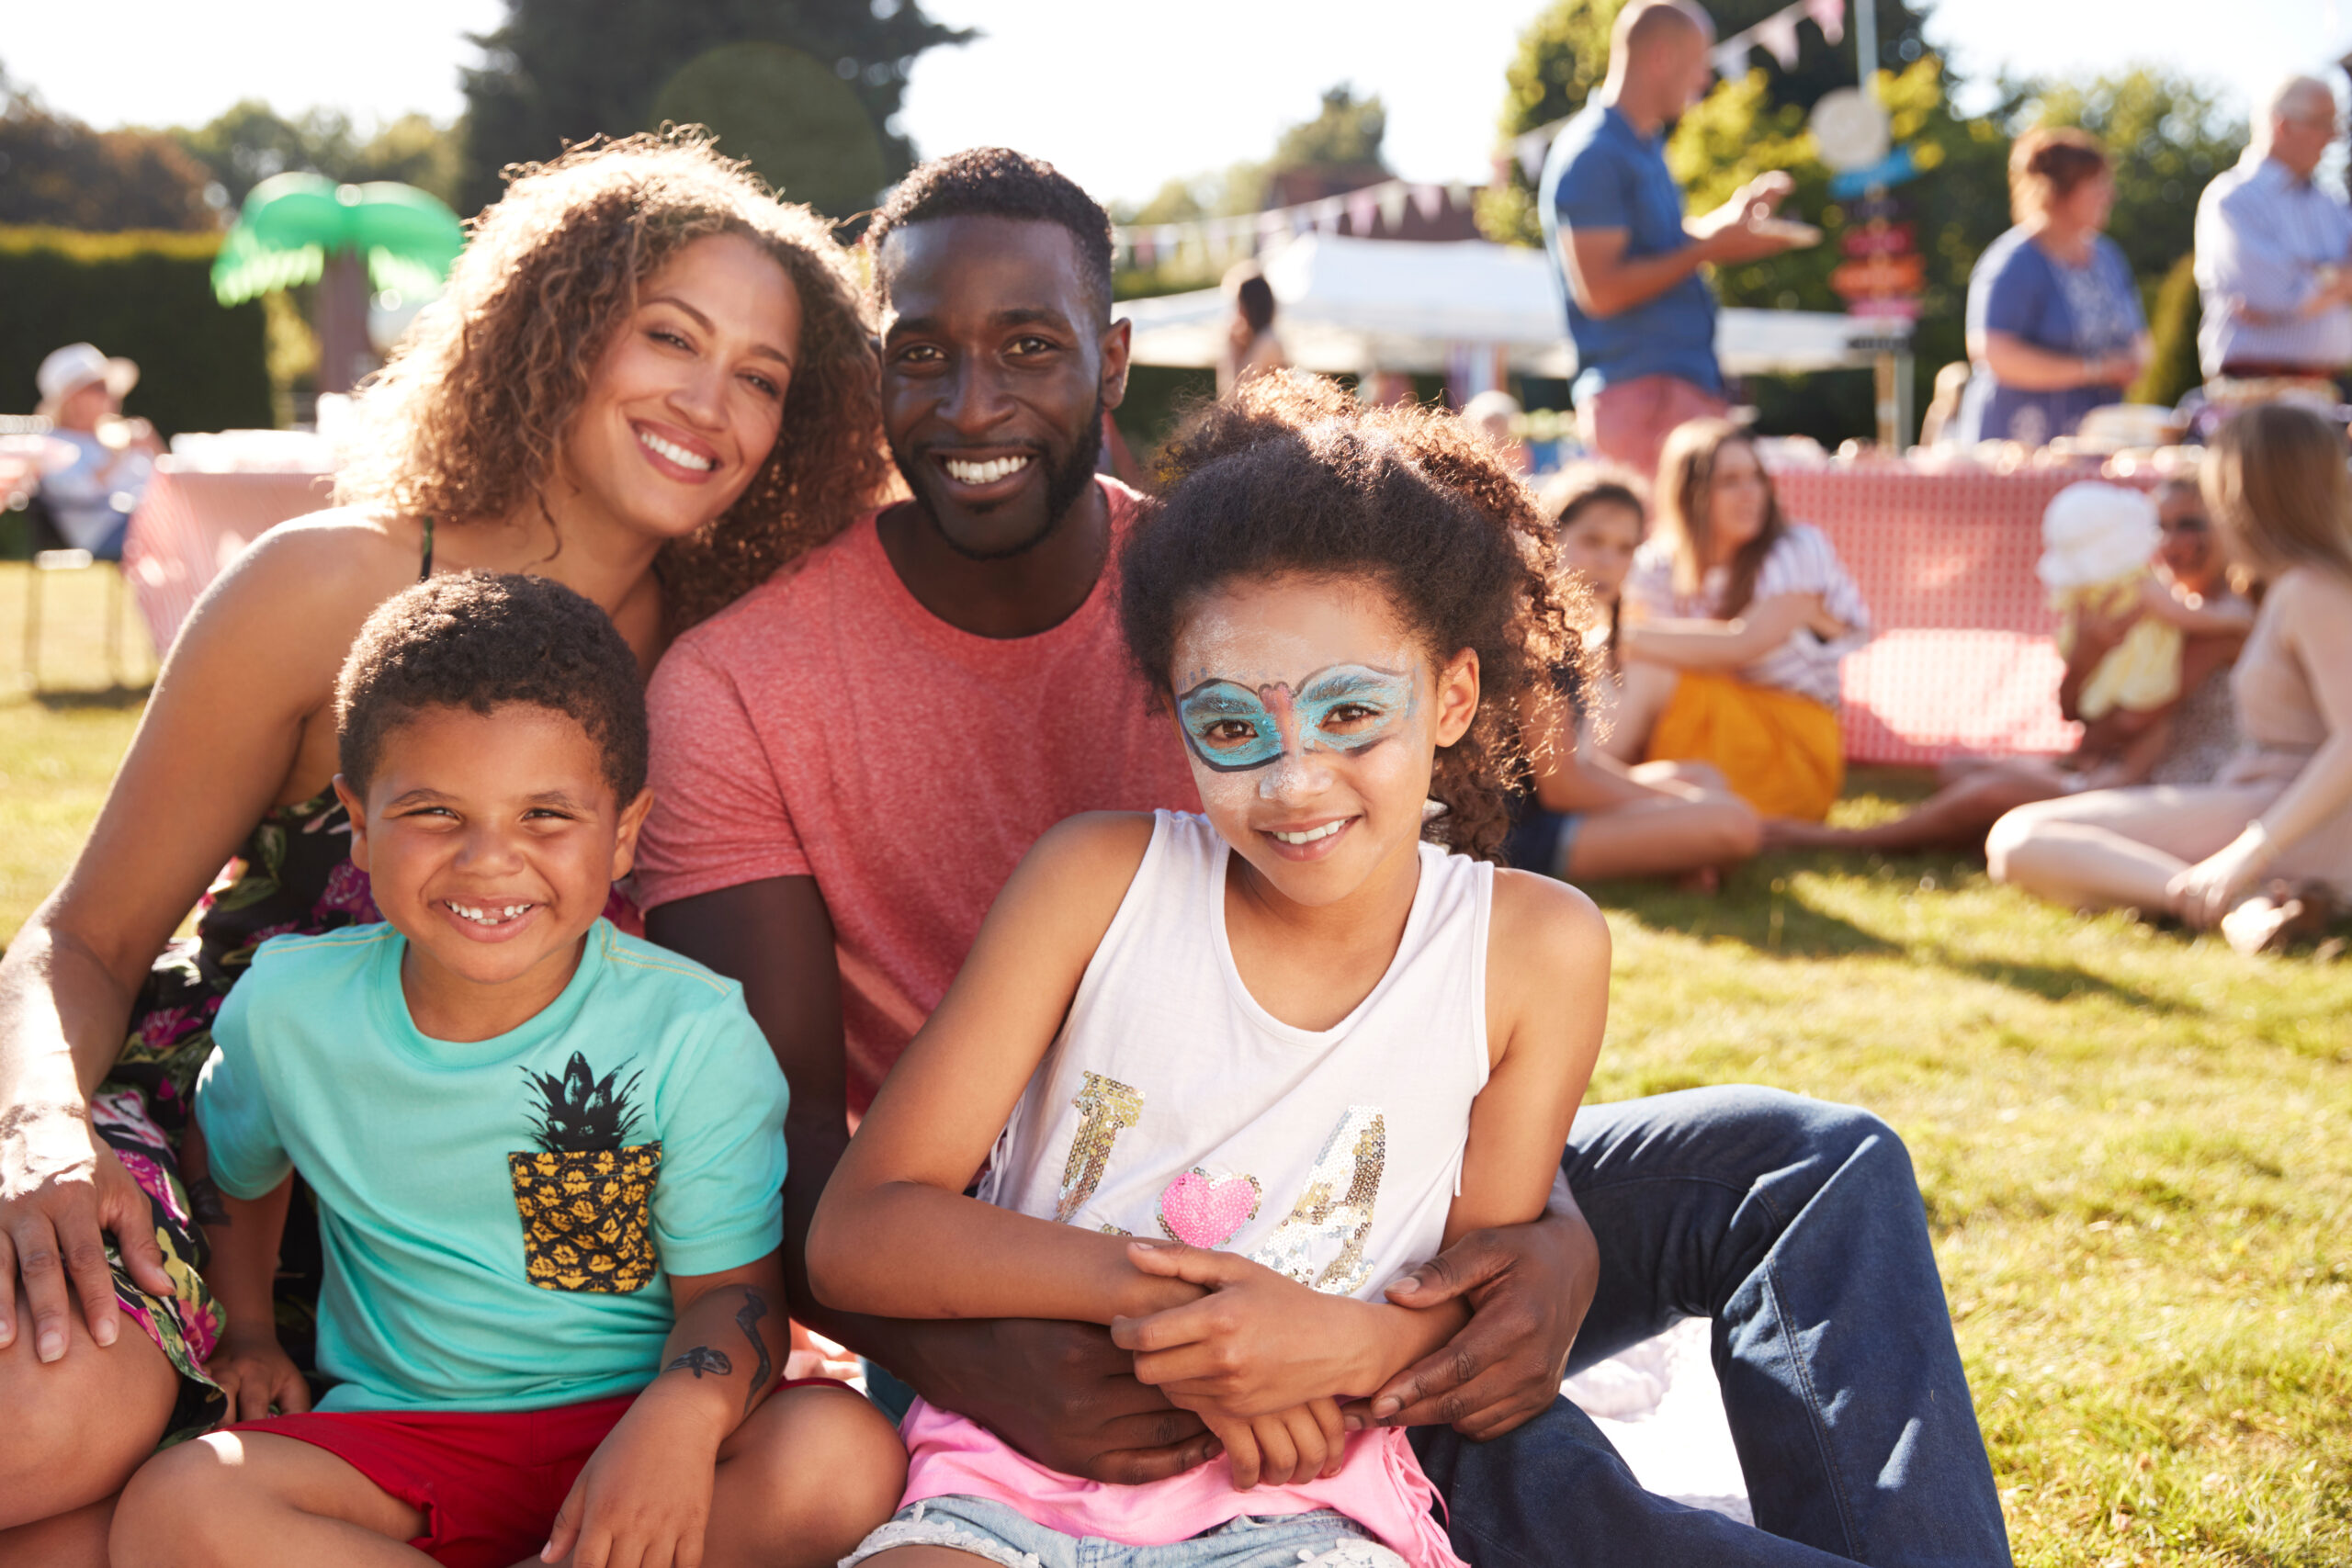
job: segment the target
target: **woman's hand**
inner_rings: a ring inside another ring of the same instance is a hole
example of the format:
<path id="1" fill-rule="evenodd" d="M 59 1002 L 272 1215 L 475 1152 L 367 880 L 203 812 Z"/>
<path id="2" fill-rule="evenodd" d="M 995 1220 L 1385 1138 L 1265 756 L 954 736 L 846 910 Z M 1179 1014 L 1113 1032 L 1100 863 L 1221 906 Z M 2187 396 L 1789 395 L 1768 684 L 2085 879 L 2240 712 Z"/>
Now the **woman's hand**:
<path id="1" fill-rule="evenodd" d="M 562 1504 L 539 1559 L 551 1564 L 569 1558 L 573 1568 L 604 1568 L 607 1562 L 630 1568 L 683 1568 L 702 1562 L 721 1434 L 692 1398 L 673 1399 L 665 1392 L 681 1384 L 663 1379 L 649 1386 L 591 1456 Z"/>
<path id="2" fill-rule="evenodd" d="M 2112 611 L 2088 604 L 2078 604 L 2072 612 L 2076 656 L 2094 663 L 2121 643 L 2132 628 L 2148 612 L 2148 602 L 2144 595 L 2133 598 Z M 2146 581 L 2161 592 L 2163 589 L 2151 575 Z"/>
<path id="3" fill-rule="evenodd" d="M 2276 858 L 2277 850 L 2259 819 L 2252 823 L 2226 847 L 2172 877 L 2166 888 L 2178 918 L 2194 928 L 2214 927 Z"/>
<path id="4" fill-rule="evenodd" d="M 17 1280 L 21 1279 L 39 1361 L 54 1362 L 67 1352 L 71 1290 L 77 1293 L 93 1338 L 101 1347 L 113 1345 L 122 1328 L 104 1241 L 109 1232 L 135 1284 L 162 1298 L 176 1294 L 154 1236 L 149 1199 L 110 1148 L 94 1134 L 82 1106 L 53 1102 L 17 1103 L 0 1110 L 0 1348 L 13 1343 L 20 1328 L 15 1314 Z"/>
<path id="5" fill-rule="evenodd" d="M 1346 1430 L 1336 1401 L 1319 1398 L 1285 1410 L 1247 1418 L 1230 1416 L 1212 1405 L 1199 1412 L 1224 1448 L 1231 1464 L 1235 1489 L 1246 1491 L 1259 1485 L 1280 1486 L 1336 1474 L 1343 1462 Z"/>
<path id="6" fill-rule="evenodd" d="M 227 1397 L 227 1408 L 220 1426 L 224 1427 L 235 1422 L 261 1420 L 273 1414 L 300 1414 L 311 1410 L 311 1399 L 306 1381 L 279 1343 L 273 1327 L 266 1325 L 242 1333 L 233 1328 L 224 1331 L 205 1370 Z"/>
<path id="7" fill-rule="evenodd" d="M 1111 1325 L 1114 1344 L 1135 1353 L 1135 1376 L 1191 1408 L 1210 1401 L 1229 1415 L 1250 1416 L 1287 1410 L 1332 1395 L 1368 1393 L 1385 1369 L 1370 1370 L 1378 1354 L 1370 1308 L 1351 1299 L 1320 1293 L 1241 1256 L 1172 1243 L 1135 1242 L 1127 1249 L 1138 1270 L 1205 1287 L 1209 1293 L 1188 1304 L 1140 1317 L 1118 1317 Z"/>
<path id="8" fill-rule="evenodd" d="M 1852 627 L 1827 609 L 1823 595 L 1808 594 L 1804 596 L 1809 603 L 1804 625 L 1824 642 L 1835 642 L 1850 634 Z"/>

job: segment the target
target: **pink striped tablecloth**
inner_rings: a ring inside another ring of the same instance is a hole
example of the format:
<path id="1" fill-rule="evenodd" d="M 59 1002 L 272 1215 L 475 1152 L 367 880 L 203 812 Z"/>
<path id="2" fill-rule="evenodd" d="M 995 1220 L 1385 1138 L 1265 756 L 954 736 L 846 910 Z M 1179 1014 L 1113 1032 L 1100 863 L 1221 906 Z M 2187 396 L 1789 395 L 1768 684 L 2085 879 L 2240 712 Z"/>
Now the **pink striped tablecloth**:
<path id="1" fill-rule="evenodd" d="M 160 459 L 130 520 L 125 544 L 123 570 L 152 635 L 159 660 L 164 656 L 204 588 L 255 537 L 279 523 L 328 506 L 330 476 L 319 473 L 192 471 L 178 468 L 167 456 Z"/>
<path id="2" fill-rule="evenodd" d="M 1818 525 L 1828 536 L 1873 613 L 1877 636 L 1843 666 L 1841 722 L 1848 758 L 1868 762 L 1928 764 L 1958 752 L 2053 752 L 2072 748 L 2078 729 L 2060 716 L 2055 698 L 2064 666 L 2052 641 L 2057 621 L 2033 570 L 2041 551 L 2041 517 L 2050 499 L 2067 485 L 2098 475 L 2091 469 L 1931 473 L 1889 465 L 1777 470 L 1772 476 L 1783 514 Z"/>

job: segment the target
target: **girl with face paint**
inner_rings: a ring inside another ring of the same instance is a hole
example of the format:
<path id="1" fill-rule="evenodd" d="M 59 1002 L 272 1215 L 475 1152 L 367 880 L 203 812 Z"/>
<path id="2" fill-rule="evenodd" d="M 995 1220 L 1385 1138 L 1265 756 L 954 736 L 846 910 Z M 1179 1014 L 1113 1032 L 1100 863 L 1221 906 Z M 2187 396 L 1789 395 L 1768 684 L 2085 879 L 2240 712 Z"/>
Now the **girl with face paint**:
<path id="1" fill-rule="evenodd" d="M 1541 1215 L 1602 1034 L 1610 941 L 1592 904 L 1557 881 L 1496 868 L 1511 790 L 1528 773 L 1519 737 L 1548 723 L 1554 668 L 1577 656 L 1554 543 L 1530 496 L 1456 421 L 1421 410 L 1363 410 L 1329 383 L 1267 378 L 1194 418 L 1172 448 L 1177 481 L 1124 552 L 1121 604 L 1128 642 L 1191 761 L 1205 812 L 1079 817 L 1044 837 L 1006 887 L 954 987 L 889 1077 L 828 1187 L 808 1242 L 813 1288 L 841 1310 L 905 1316 L 1026 1316 L 1106 1323 L 1144 1379 L 1208 1422 L 1223 1451 L 1201 1470 L 1134 1487 L 1050 1472 L 978 1424 L 917 1402 L 906 1423 L 912 1461 L 903 1510 L 847 1560 L 919 1568 L 950 1551 L 989 1562 L 1069 1562 L 1079 1537 L 1131 1543 L 1115 1561 L 1139 1568 L 1283 1560 L 1436 1568 L 1458 1562 L 1430 1508 L 1434 1493 L 1397 1427 L 1392 1384 L 1467 1321 L 1460 1303 L 1409 1308 L 1390 1283 L 1465 1232 Z"/>

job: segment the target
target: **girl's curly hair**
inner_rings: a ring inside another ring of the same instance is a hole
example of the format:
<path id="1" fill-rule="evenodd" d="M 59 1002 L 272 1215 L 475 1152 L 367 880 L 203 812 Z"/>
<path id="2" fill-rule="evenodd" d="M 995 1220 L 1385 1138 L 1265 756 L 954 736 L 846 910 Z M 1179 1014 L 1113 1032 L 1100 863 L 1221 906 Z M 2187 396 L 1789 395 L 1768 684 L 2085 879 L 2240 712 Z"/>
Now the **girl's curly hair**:
<path id="1" fill-rule="evenodd" d="M 1330 380 L 1297 376 L 1261 378 L 1190 416 L 1161 455 L 1162 500 L 1142 516 L 1122 549 L 1120 606 L 1130 658 L 1162 703 L 1170 699 L 1174 647 L 1190 608 L 1226 581 L 1296 573 L 1322 579 L 1371 578 L 1438 664 L 1470 648 L 1479 658 L 1482 699 L 1469 731 L 1437 755 L 1430 792 L 1447 808 L 1426 830 L 1455 851 L 1495 860 L 1509 828 L 1510 793 L 1526 782 L 1528 734 L 1553 734 L 1558 668 L 1588 661 L 1574 630 L 1587 616 L 1583 588 L 1560 568 L 1555 535 L 1526 487 L 1497 462 L 1494 453 L 1450 413 L 1415 407 L 1363 407 Z"/>
<path id="2" fill-rule="evenodd" d="M 873 501 L 887 474 L 876 356 L 850 255 L 808 208 L 779 202 L 740 164 L 721 157 L 697 127 L 582 143 L 550 163 L 514 167 L 506 194 L 473 220 L 444 299 L 427 310 L 360 400 L 361 440 L 337 480 L 336 500 L 454 523 L 503 516 L 543 496 L 567 427 L 581 405 L 593 368 L 634 305 L 638 286 L 687 244 L 716 234 L 739 233 L 761 246 L 786 271 L 799 299 L 800 339 L 774 449 L 733 507 L 695 536 L 666 544 L 656 564 L 672 631 L 703 619 L 841 529 Z"/>

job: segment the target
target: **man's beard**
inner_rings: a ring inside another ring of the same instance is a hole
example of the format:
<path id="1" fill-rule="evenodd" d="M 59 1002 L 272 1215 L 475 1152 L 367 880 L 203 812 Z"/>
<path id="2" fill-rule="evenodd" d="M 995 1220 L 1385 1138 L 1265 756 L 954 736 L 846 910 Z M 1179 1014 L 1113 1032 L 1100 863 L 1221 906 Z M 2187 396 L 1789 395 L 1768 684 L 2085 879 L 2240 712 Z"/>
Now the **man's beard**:
<path id="1" fill-rule="evenodd" d="M 1069 511 L 1093 482 L 1102 444 L 1103 406 L 1099 391 L 1094 404 L 1067 458 L 1057 465 L 1043 448 L 1036 451 L 1035 458 L 1047 469 L 1044 520 L 1030 536 L 1012 545 L 978 550 L 962 542 L 942 525 L 919 471 L 922 460 L 920 454 L 912 460 L 893 456 L 914 500 L 940 538 L 965 558 L 982 561 L 1012 558 L 1034 549 L 1051 537 Z"/>

